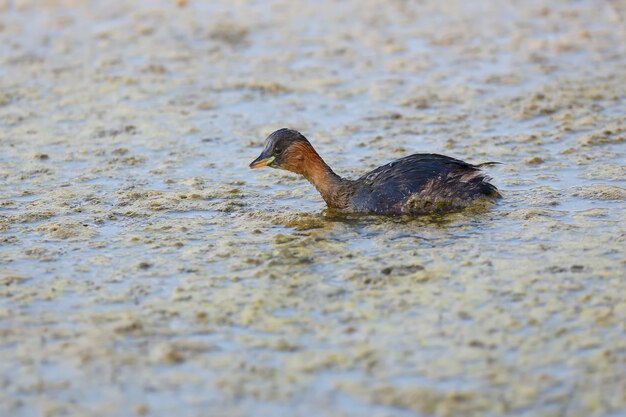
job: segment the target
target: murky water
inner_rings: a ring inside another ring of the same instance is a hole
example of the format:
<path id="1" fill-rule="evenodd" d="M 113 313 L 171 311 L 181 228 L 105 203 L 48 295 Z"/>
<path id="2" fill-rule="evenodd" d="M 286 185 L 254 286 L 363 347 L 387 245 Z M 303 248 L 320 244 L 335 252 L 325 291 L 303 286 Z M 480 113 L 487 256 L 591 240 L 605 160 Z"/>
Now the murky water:
<path id="1" fill-rule="evenodd" d="M 0 416 L 151 415 L 357 416 L 620 415 L 626 412 L 626 44 L 625 9 L 620 2 L 590 1 L 526 2 L 508 5 L 498 1 L 189 2 L 181 8 L 174 1 L 128 2 L 4 0 L 0 8 Z M 496 159 L 504 164 L 489 171 L 506 197 L 490 210 L 459 213 L 443 217 L 385 218 L 331 214 L 309 183 L 283 171 L 247 169 L 268 133 L 285 125 L 302 131 L 336 172 L 352 177 L 410 152 L 436 151 L 476 163 Z"/>

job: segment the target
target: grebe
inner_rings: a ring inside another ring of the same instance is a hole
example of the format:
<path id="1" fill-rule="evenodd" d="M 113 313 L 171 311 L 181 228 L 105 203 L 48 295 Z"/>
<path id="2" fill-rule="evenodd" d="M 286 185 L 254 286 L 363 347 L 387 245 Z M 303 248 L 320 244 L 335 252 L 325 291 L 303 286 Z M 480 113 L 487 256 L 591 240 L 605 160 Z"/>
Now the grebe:
<path id="1" fill-rule="evenodd" d="M 254 169 L 266 166 L 290 171 L 302 175 L 314 185 L 329 208 L 353 212 L 392 215 L 405 214 L 423 214 L 458 210 L 466 207 L 473 201 L 481 198 L 491 200 L 499 198 L 500 194 L 495 186 L 489 183 L 490 178 L 481 171 L 481 167 L 498 163 L 492 162 L 474 165 L 447 156 L 436 154 L 415 154 L 399 159 L 377 168 L 355 180 L 346 179 L 339 176 L 326 164 L 306 138 L 298 131 L 284 128 L 274 132 L 267 137 L 264 148 L 260 156 L 250 164 L 250 168 Z"/>

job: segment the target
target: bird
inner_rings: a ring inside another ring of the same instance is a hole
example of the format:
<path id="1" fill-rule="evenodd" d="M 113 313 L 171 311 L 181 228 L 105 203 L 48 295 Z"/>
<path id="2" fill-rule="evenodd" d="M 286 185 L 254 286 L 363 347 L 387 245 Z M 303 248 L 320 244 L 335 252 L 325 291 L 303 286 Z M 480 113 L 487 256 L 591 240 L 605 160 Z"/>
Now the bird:
<path id="1" fill-rule="evenodd" d="M 501 198 L 501 194 L 481 168 L 497 164 L 499 162 L 488 162 L 475 165 L 448 156 L 431 153 L 417 153 L 392 161 L 373 170 L 354 180 L 341 177 L 334 172 L 320 156 L 306 137 L 296 130 L 283 128 L 270 134 L 266 139 L 262 152 L 249 166 L 253 169 L 267 167 L 285 170 L 304 176 L 317 190 L 321 195 L 329 209 L 346 212 L 382 215 L 412 215 L 438 213 L 462 210 L 477 200 L 492 201 Z"/>

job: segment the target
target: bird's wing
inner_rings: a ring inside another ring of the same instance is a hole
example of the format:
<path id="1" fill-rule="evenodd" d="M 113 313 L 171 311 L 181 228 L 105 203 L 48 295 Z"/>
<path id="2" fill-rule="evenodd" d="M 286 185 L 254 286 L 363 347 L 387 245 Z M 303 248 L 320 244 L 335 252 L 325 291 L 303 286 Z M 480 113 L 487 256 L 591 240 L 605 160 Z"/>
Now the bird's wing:
<path id="1" fill-rule="evenodd" d="M 381 166 L 359 178 L 356 182 L 359 186 L 359 190 L 356 194 L 353 201 L 357 206 L 366 207 L 376 207 L 386 211 L 392 210 L 392 207 L 400 206 L 411 197 L 419 197 L 426 196 L 438 200 L 468 199 L 473 195 L 496 192 L 495 187 L 488 183 L 488 178 L 480 171 L 479 167 L 451 157 L 437 154 L 413 154 Z M 458 184 L 465 183 L 464 187 Z"/>

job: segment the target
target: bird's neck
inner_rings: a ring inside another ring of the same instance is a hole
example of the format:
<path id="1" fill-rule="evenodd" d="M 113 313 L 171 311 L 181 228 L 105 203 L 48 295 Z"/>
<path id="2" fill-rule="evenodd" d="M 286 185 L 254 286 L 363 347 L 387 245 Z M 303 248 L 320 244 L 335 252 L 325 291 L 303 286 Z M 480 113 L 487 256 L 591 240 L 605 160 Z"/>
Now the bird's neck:
<path id="1" fill-rule="evenodd" d="M 348 191 L 348 181 L 343 179 L 338 175 L 328 166 L 315 150 L 311 152 L 307 152 L 302 165 L 302 169 L 301 173 L 307 180 L 313 184 L 327 204 L 329 208 L 342 209 L 347 207 L 349 194 Z"/>

